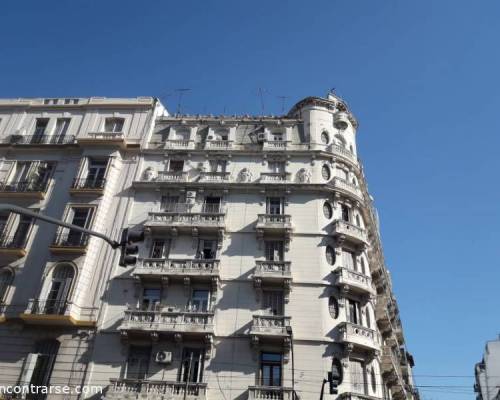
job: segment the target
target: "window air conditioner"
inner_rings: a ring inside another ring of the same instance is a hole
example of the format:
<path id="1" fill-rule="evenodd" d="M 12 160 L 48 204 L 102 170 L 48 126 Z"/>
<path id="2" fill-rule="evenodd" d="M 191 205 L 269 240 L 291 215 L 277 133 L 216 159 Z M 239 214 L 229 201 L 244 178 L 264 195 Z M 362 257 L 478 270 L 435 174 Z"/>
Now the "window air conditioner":
<path id="1" fill-rule="evenodd" d="M 158 351 L 155 358 L 156 363 L 163 364 L 170 364 L 172 361 L 172 352 L 166 351 Z"/>

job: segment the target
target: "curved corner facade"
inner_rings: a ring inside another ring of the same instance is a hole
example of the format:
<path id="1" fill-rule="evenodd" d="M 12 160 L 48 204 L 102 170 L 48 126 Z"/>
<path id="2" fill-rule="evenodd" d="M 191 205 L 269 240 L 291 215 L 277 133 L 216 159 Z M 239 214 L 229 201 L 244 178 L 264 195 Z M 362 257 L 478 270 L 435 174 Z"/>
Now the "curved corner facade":
<path id="1" fill-rule="evenodd" d="M 6 237 L 19 237 L 26 225 L 29 238 L 16 255 L 11 246 L 0 247 L 3 307 L 0 346 L 0 369 L 12 371 L 0 384 L 32 381 L 42 374 L 50 384 L 102 386 L 108 399 L 319 399 L 324 379 L 331 375 L 333 394 L 325 384 L 323 399 L 418 399 L 412 379 L 413 357 L 408 353 L 389 274 L 384 263 L 376 215 L 357 156 L 356 139 L 357 121 L 341 98 L 331 94 L 326 98 L 309 97 L 296 104 L 285 117 L 255 117 L 171 116 L 154 100 L 145 106 L 129 100 L 120 105 L 107 103 L 85 107 L 44 104 L 19 110 L 0 103 L 0 131 L 5 141 L 2 168 L 6 181 L 1 197 L 118 237 L 121 228 L 145 232 L 136 265 L 119 268 L 116 254 L 101 241 L 43 226 L 11 215 L 5 216 Z M 82 122 L 74 123 L 74 141 L 60 145 L 53 129 L 47 144 L 13 142 L 24 141 L 49 119 L 45 127 L 80 113 Z M 15 357 L 6 357 L 6 343 L 18 343 Z"/>

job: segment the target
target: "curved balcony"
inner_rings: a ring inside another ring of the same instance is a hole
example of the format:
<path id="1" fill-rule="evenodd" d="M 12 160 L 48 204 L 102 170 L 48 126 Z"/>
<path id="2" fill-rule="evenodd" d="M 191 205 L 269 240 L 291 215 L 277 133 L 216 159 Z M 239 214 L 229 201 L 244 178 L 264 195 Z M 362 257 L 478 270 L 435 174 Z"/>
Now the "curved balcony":
<path id="1" fill-rule="evenodd" d="M 207 383 L 202 383 L 165 381 L 141 380 L 121 378 L 119 379 L 110 379 L 111 386 L 109 386 L 104 399 L 113 400 L 119 400 L 126 399 L 130 400 L 149 399 L 150 397 L 156 399 L 183 400 L 185 399 L 194 400 L 205 400 L 207 397 Z"/>
<path id="2" fill-rule="evenodd" d="M 154 311 L 132 310 L 126 310 L 124 313 L 124 319 L 119 329 L 125 336 L 129 333 L 141 334 L 141 333 L 158 335 L 160 333 L 173 334 L 175 338 L 182 339 L 183 336 L 187 336 L 206 340 L 214 334 L 214 311 Z"/>
<path id="3" fill-rule="evenodd" d="M 252 324 L 250 330 L 251 339 L 254 346 L 258 345 L 262 342 L 267 343 L 281 343 L 284 347 L 289 347 L 291 335 L 289 332 L 291 317 L 286 316 L 268 315 L 253 315 Z"/>
<path id="4" fill-rule="evenodd" d="M 345 322 L 340 325 L 340 340 L 346 343 L 351 344 L 355 346 L 371 350 L 378 350 L 380 347 L 380 342 L 378 334 L 375 330 L 368 328 L 355 324 L 349 322 Z"/>
<path id="5" fill-rule="evenodd" d="M 279 235 L 285 237 L 286 239 L 290 239 L 293 229 L 291 221 L 291 215 L 281 214 L 259 214 L 256 226 L 256 229 L 258 238 L 263 238 L 266 234 L 273 235 Z"/>
<path id="6" fill-rule="evenodd" d="M 340 242 L 346 240 L 358 245 L 363 246 L 368 245 L 368 235 L 366 230 L 355 225 L 351 223 L 341 220 L 337 220 L 333 222 L 333 234 L 338 238 Z"/>
<path id="7" fill-rule="evenodd" d="M 361 189 L 357 186 L 355 184 L 351 183 L 344 179 L 339 177 L 334 177 L 329 183 L 328 181 L 328 186 L 333 188 L 338 191 L 345 194 L 350 197 L 358 201 L 363 202 L 363 195 Z"/>
<path id="8" fill-rule="evenodd" d="M 346 148 L 336 144 L 329 144 L 326 150 L 341 158 L 353 164 L 357 165 L 358 161 L 356 157 L 351 151 Z"/>
<path id="9" fill-rule="evenodd" d="M 30 299 L 26 310 L 18 316 L 27 324 L 42 325 L 69 326 L 91 327 L 95 326 L 97 318 L 97 308 L 89 307 L 81 307 L 67 300 L 41 299 Z"/>
<path id="10" fill-rule="evenodd" d="M 356 271 L 343 267 L 339 267 L 334 270 L 334 272 L 336 275 L 335 283 L 338 287 L 346 289 L 350 292 L 369 295 L 374 293 L 374 289 L 372 288 L 371 279 L 370 277 Z"/>
<path id="11" fill-rule="evenodd" d="M 261 173 L 260 176 L 260 183 L 267 184 L 287 184 L 292 183 L 291 180 L 291 173 L 285 172 L 278 172 L 276 173 L 271 172 L 267 173 Z"/>
<path id="12" fill-rule="evenodd" d="M 248 400 L 264 400 L 262 399 L 271 400 L 294 400 L 293 395 L 292 388 L 277 386 L 248 386 Z"/>
<path id="13" fill-rule="evenodd" d="M 188 283 L 192 280 L 195 281 L 210 281 L 214 279 L 218 279 L 220 274 L 219 269 L 219 260 L 203 260 L 181 259 L 160 259 L 148 258 L 142 260 L 138 266 L 134 270 L 133 275 L 137 276 L 145 280 L 153 280 L 158 279 L 164 281 L 177 280 L 181 280 Z"/>
<path id="14" fill-rule="evenodd" d="M 289 289 L 292 280 L 291 267 L 291 261 L 256 261 L 255 271 L 253 277 L 255 287 L 261 287 L 262 284 L 271 284 L 269 285 L 277 284 Z"/>

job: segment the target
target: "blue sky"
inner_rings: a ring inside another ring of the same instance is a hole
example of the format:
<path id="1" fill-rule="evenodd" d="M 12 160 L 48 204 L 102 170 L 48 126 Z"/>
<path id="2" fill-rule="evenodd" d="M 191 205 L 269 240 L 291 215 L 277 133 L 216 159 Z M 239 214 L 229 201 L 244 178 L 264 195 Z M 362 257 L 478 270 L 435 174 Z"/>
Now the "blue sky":
<path id="1" fill-rule="evenodd" d="M 182 105 L 185 113 L 260 113 L 258 89 L 262 88 L 266 113 L 281 113 L 281 96 L 287 96 L 286 108 L 307 95 L 324 95 L 331 86 L 347 100 L 360 122 L 358 142 L 371 190 L 379 208 L 387 263 L 392 273 L 410 350 L 415 354 L 415 372 L 418 385 L 460 385 L 464 388 L 422 389 L 423 400 L 472 398 L 473 366 L 481 358 L 485 342 L 500 333 L 499 261 L 500 195 L 496 174 L 500 170 L 498 109 L 500 105 L 499 79 L 500 59 L 498 50 L 500 2 L 492 1 L 338 1 L 128 1 L 20 1 L 3 3 L 0 18 L 0 97 L 73 96 L 123 96 L 158 95 L 173 112 L 176 107 L 175 88 L 191 88 Z M 442 375 L 465 376 L 446 379 Z"/>

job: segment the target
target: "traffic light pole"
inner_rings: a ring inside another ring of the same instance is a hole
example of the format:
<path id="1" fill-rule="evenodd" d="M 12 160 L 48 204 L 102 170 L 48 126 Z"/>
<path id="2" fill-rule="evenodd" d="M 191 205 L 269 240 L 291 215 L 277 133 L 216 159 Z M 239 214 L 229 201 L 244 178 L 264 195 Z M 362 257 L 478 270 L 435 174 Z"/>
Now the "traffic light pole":
<path id="1" fill-rule="evenodd" d="M 116 241 L 101 233 L 90 230 L 76 225 L 70 224 L 60 220 L 32 211 L 28 209 L 10 204 L 0 204 L 0 211 L 10 211 L 17 214 L 25 215 L 56 225 L 68 228 L 74 231 L 82 232 L 83 233 L 100 238 L 106 242 L 114 249 L 120 247 L 120 243 Z"/>

